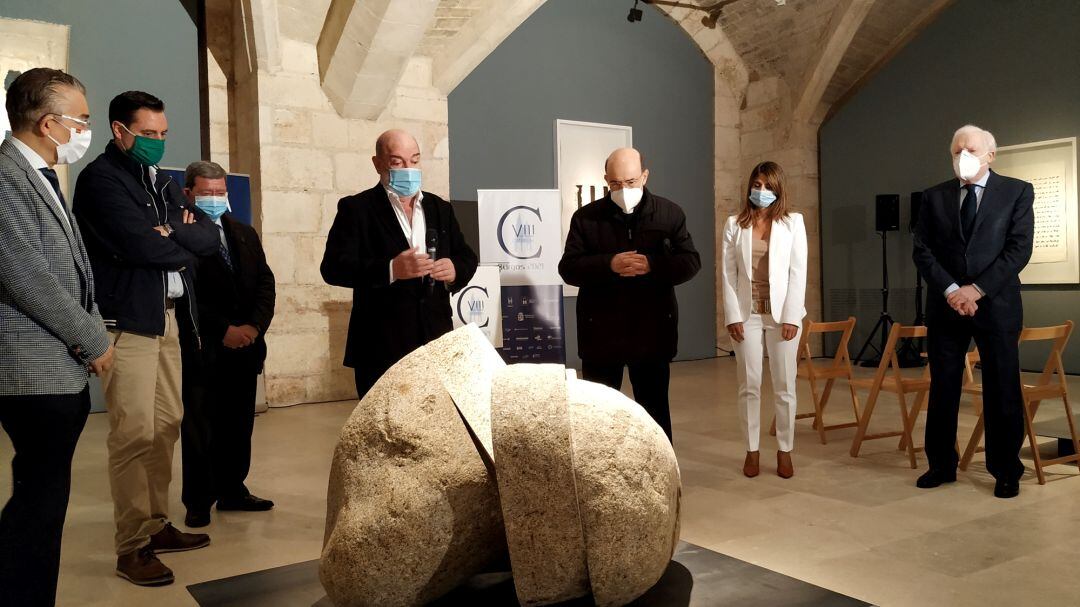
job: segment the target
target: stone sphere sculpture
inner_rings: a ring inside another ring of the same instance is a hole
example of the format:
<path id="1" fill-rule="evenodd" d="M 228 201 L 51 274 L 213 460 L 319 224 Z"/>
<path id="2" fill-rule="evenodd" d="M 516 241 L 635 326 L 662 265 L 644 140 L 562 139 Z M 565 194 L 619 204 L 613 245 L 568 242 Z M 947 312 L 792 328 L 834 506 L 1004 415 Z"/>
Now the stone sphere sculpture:
<path id="1" fill-rule="evenodd" d="M 569 377 L 562 365 L 505 365 L 478 329 L 467 325 L 414 351 L 389 369 L 361 401 L 344 426 L 331 466 L 326 527 L 320 577 L 330 599 L 339 607 L 424 605 L 509 557 L 519 602 L 523 605 L 546 605 L 590 595 L 601 607 L 625 605 L 652 587 L 664 572 L 678 542 L 681 487 L 677 462 L 667 437 L 640 406 L 614 389 Z"/>

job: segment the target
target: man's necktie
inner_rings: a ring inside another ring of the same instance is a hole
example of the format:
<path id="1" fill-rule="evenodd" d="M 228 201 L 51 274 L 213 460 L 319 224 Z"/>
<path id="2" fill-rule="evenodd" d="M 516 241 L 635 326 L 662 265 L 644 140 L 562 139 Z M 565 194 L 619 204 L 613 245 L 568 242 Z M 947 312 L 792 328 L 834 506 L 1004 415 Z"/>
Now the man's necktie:
<path id="1" fill-rule="evenodd" d="M 971 238 L 977 212 L 977 203 L 976 186 L 973 184 L 968 184 L 964 186 L 966 193 L 961 208 L 961 223 L 965 241 L 969 241 Z"/>
<path id="2" fill-rule="evenodd" d="M 220 241 L 219 250 L 223 261 L 230 271 L 234 270 L 230 254 L 225 240 L 223 228 L 222 226 L 218 226 L 219 230 L 219 243 Z"/>
<path id="3" fill-rule="evenodd" d="M 40 169 L 39 170 L 51 185 L 59 200 L 61 208 L 66 218 L 67 214 L 66 200 L 60 187 L 57 173 L 53 169 L 45 167 Z"/>

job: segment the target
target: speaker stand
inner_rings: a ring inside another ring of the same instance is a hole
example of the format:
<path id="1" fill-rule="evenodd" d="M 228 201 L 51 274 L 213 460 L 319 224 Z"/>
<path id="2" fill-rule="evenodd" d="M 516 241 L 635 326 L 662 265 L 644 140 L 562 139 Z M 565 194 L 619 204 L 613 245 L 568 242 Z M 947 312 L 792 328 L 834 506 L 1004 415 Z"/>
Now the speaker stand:
<path id="1" fill-rule="evenodd" d="M 897 359 L 901 368 L 921 367 L 927 365 L 927 359 L 922 355 L 923 349 L 923 338 L 905 338 L 898 350 Z M 923 291 L 921 274 L 916 268 L 916 284 L 915 288 L 916 306 L 916 313 L 914 322 L 915 326 L 925 325 Z"/>
<path id="2" fill-rule="evenodd" d="M 887 250 L 887 231 L 879 231 L 882 245 L 882 309 L 877 322 L 860 349 L 854 361 L 860 365 L 866 367 L 875 367 L 879 365 L 887 345 L 889 332 L 895 322 L 888 311 L 889 288 Z M 878 356 L 874 359 L 866 359 L 862 358 L 868 348 L 873 349 Z M 880 347 L 873 345 L 874 337 L 880 337 Z"/>

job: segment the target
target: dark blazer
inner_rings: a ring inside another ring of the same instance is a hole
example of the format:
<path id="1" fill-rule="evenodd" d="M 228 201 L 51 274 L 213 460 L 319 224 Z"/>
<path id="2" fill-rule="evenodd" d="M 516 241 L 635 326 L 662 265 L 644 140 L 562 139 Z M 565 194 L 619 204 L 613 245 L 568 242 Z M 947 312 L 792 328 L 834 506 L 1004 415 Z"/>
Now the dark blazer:
<path id="1" fill-rule="evenodd" d="M 266 356 L 265 334 L 273 319 L 276 299 L 275 278 L 266 260 L 263 248 L 255 230 L 227 213 L 220 218 L 228 246 L 232 269 L 228 267 L 219 251 L 199 258 L 196 286 L 199 320 L 204 352 L 203 361 L 211 364 L 224 347 L 222 341 L 228 327 L 248 324 L 258 328 L 259 336 L 251 346 L 230 351 L 235 362 L 238 357 L 249 363 L 244 368 L 257 374 L 261 369 Z"/>
<path id="2" fill-rule="evenodd" d="M 678 310 L 674 287 L 691 279 L 700 269 L 700 257 L 687 230 L 685 215 L 679 206 L 667 199 L 652 194 L 646 189 L 642 200 L 629 216 L 607 196 L 578 209 L 573 215 L 559 269 L 560 274 L 567 283 L 580 287 L 577 303 L 579 356 L 583 360 L 601 362 L 627 362 L 662 359 L 671 360 L 677 352 Z M 614 254 L 634 250 L 649 257 L 650 274 L 631 278 L 620 277 L 612 271 L 610 264 Z"/>
<path id="3" fill-rule="evenodd" d="M 70 227 L 28 161 L 11 141 L 5 140 L 0 145 L 0 396 L 77 394 L 86 387 L 88 378 L 86 364 L 102 356 L 111 343 L 94 300 L 94 280 L 77 221 L 69 215 Z"/>
<path id="4" fill-rule="evenodd" d="M 419 278 L 389 282 L 390 261 L 409 246 L 383 186 L 379 184 L 369 190 L 339 200 L 336 217 L 329 233 L 325 253 L 320 267 L 322 276 L 328 284 L 353 289 L 353 300 L 344 363 L 347 367 L 362 368 L 381 373 L 414 349 L 452 330 L 450 294 L 463 288 L 471 279 L 477 267 L 477 256 L 465 241 L 450 204 L 435 195 L 425 191 L 421 202 L 427 227 L 438 231 L 437 258 L 451 258 L 455 267 L 457 281 L 448 289 L 437 283 L 432 290 Z"/>
<path id="5" fill-rule="evenodd" d="M 73 210 L 82 225 L 97 287 L 97 298 L 106 327 L 152 335 L 164 335 L 167 272 L 178 271 L 184 282 L 186 302 L 178 302 L 178 321 L 197 331 L 196 301 L 193 292 L 196 257 L 216 253 L 219 241 L 216 226 L 200 211 L 188 205 L 179 185 L 163 172 L 158 171 L 153 189 L 139 164 L 110 142 L 105 151 L 80 172 L 74 193 Z M 183 224 L 181 214 L 184 207 L 196 214 L 196 223 Z M 167 238 L 154 231 L 154 226 L 170 225 L 174 232 Z"/>
<path id="6" fill-rule="evenodd" d="M 1023 318 L 1019 274 L 1031 257 L 1033 242 L 1033 185 L 1024 181 L 1000 175 L 991 171 L 976 217 L 970 242 L 964 240 L 960 219 L 961 183 L 955 178 L 924 191 L 914 237 L 913 260 L 928 284 L 927 305 L 927 325 L 956 318 L 948 304 L 944 292 L 952 282 L 962 286 L 974 283 L 986 294 L 979 301 L 974 321 L 977 325 L 1000 330 L 1017 331 L 1022 328 Z"/>

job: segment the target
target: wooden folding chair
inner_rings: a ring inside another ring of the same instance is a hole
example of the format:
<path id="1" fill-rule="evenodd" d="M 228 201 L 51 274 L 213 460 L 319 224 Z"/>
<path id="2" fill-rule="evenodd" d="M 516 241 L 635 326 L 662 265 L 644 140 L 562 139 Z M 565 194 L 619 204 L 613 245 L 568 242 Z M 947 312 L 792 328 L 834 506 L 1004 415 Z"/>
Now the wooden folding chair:
<path id="1" fill-rule="evenodd" d="M 1035 341 L 1054 341 L 1041 374 L 1035 384 L 1022 384 L 1023 410 L 1026 428 L 1039 484 L 1045 484 L 1044 467 L 1071 462 L 1080 463 L 1080 445 L 1071 407 L 1068 400 L 1066 377 L 1062 360 L 1062 354 L 1075 324 L 1070 320 L 1061 325 L 1023 329 L 1019 339 L 1020 343 Z M 1041 456 L 1033 425 L 1033 420 L 1042 401 L 1057 398 L 1062 400 L 1074 450 L 1073 454 L 1045 460 Z M 977 406 L 979 416 L 976 426 L 960 464 L 960 469 L 966 469 L 975 453 L 979 450 L 978 446 L 983 436 L 984 420 L 981 406 Z M 964 387 L 964 392 L 974 395 L 977 403 L 981 404 L 982 385 L 972 382 Z M 970 374 L 970 365 L 979 359 L 976 353 L 967 355 L 969 369 L 965 372 Z"/>
<path id="2" fill-rule="evenodd" d="M 927 333 L 926 326 L 905 326 L 895 322 L 890 331 L 877 371 L 872 379 L 856 379 L 851 382 L 855 387 L 869 389 L 869 394 L 857 427 L 850 452 L 851 457 L 858 457 L 863 441 L 900 436 L 901 440 L 897 449 L 906 450 L 913 469 L 917 467 L 915 452 L 923 450 L 914 446 L 911 435 L 916 418 L 926 402 L 931 380 L 928 366 L 924 370 L 921 377 L 903 377 L 897 358 L 896 348 L 900 339 L 925 337 Z M 902 430 L 870 434 L 866 433 L 881 391 L 895 393 L 899 399 Z M 909 412 L 906 396 L 910 393 L 915 393 L 915 402 Z"/>
<path id="3" fill-rule="evenodd" d="M 827 444 L 826 431 L 857 426 L 860 415 L 858 399 L 853 384 L 852 368 L 848 346 L 856 321 L 853 316 L 844 321 L 824 322 L 805 321 L 799 346 L 799 362 L 798 377 L 806 378 L 809 384 L 815 411 L 795 415 L 797 419 L 813 418 L 812 427 L 817 430 L 822 444 Z M 830 425 L 824 423 L 823 412 L 831 394 L 834 383 L 839 377 L 847 380 L 856 421 Z M 809 340 L 813 334 L 841 333 L 840 341 L 834 356 L 828 364 L 814 364 Z M 770 434 L 775 436 L 776 428 L 776 419 L 774 415 L 771 427 Z M 819 382 L 825 381 L 823 390 L 819 390 Z"/>
<path id="4" fill-rule="evenodd" d="M 982 384 L 974 382 L 974 366 L 981 360 L 977 347 L 966 355 L 963 386 L 962 392 L 972 396 L 972 404 L 978 418 L 964 453 L 960 460 L 958 468 L 962 471 L 966 471 L 974 455 L 985 450 L 979 446 L 984 432 L 984 420 L 982 412 Z"/>

